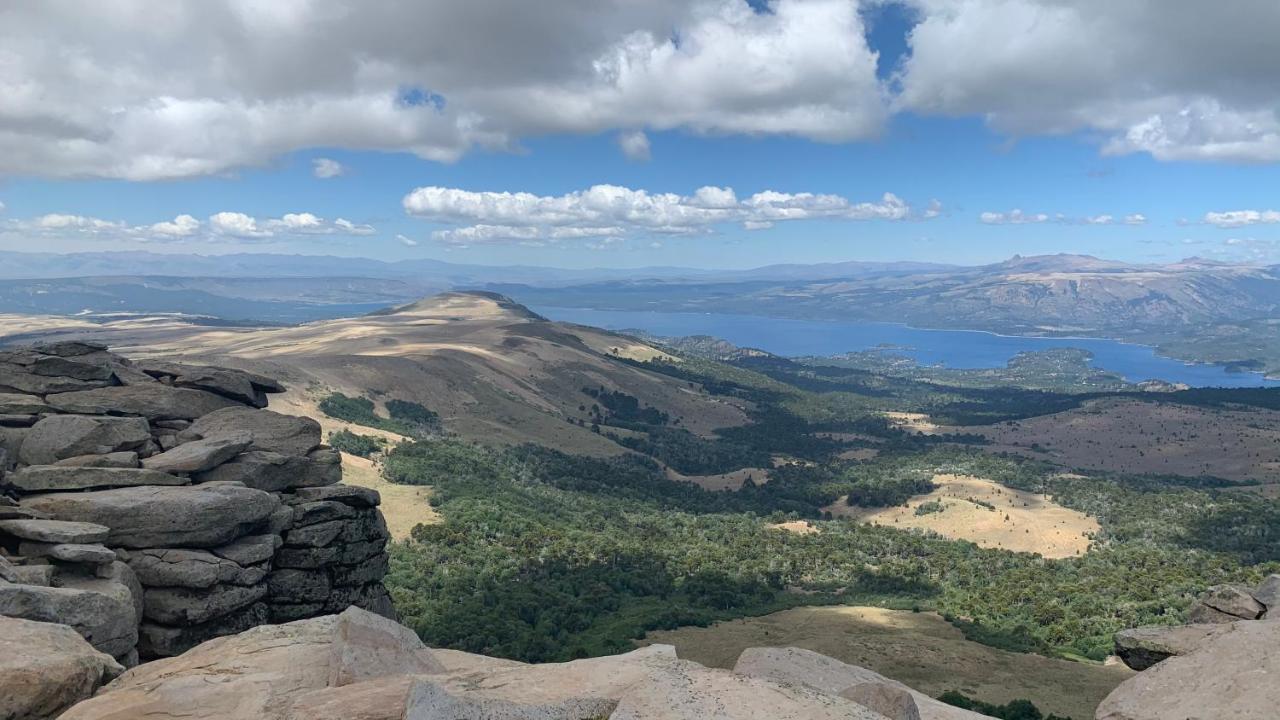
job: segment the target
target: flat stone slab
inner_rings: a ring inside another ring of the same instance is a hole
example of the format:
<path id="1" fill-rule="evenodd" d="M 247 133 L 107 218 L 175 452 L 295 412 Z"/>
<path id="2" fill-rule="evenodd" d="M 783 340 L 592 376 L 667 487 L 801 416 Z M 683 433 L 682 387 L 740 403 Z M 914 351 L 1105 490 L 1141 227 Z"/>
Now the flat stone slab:
<path id="1" fill-rule="evenodd" d="M 1218 634 L 1229 631 L 1232 627 L 1228 622 L 1171 626 L 1150 626 L 1122 630 L 1115 635 L 1115 653 L 1130 668 L 1140 671 L 1145 670 L 1170 657 L 1188 654 Z"/>
<path id="2" fill-rule="evenodd" d="M 96 565 L 109 565 L 116 561 L 116 555 L 114 551 L 100 544 L 63 543 L 59 544 L 23 542 L 19 546 L 19 553 L 26 557 L 45 557 L 64 562 L 81 563 Z"/>
<path id="3" fill-rule="evenodd" d="M 75 456 L 56 461 L 53 465 L 67 467 L 77 467 L 136 468 L 140 466 L 138 453 L 130 451 L 121 451 L 104 454 L 94 454 Z"/>
<path id="4" fill-rule="evenodd" d="M 108 545 L 129 548 L 204 547 L 223 545 L 243 535 L 269 516 L 279 507 L 279 498 L 268 493 L 235 485 L 198 485 L 183 487 L 146 486 L 73 493 L 51 493 L 28 498 L 23 504 L 56 518 L 96 523 L 110 527 Z"/>
<path id="5" fill-rule="evenodd" d="M 248 433 L 241 432 L 221 437 L 211 437 L 178 445 L 172 449 L 145 459 L 141 462 L 144 468 L 161 472 L 187 474 L 198 473 L 213 469 L 231 460 L 247 449 L 253 442 L 253 437 Z"/>
<path id="6" fill-rule="evenodd" d="M 156 469 L 44 465 L 22 468 L 6 476 L 6 481 L 15 487 L 28 493 L 142 486 L 164 486 L 183 485 L 189 483 L 189 479 L 162 472 Z"/>
<path id="7" fill-rule="evenodd" d="M 321 445 L 321 430 L 318 422 L 313 419 L 293 416 L 241 406 L 237 406 L 215 411 L 202 416 L 189 429 L 202 437 L 217 437 L 243 431 L 251 433 L 253 437 L 253 449 L 299 456 L 304 455 Z"/>
<path id="8" fill-rule="evenodd" d="M 106 580 L 93 580 L 81 583 L 76 587 L 46 587 L 0 581 L 0 615 L 43 622 L 60 623 L 71 626 L 95 648 L 110 655 L 118 657 L 130 651 L 137 643 L 137 619 L 132 594 L 125 585 Z"/>
<path id="9" fill-rule="evenodd" d="M 19 460 L 28 465 L 47 465 L 62 459 L 79 456 L 134 450 L 142 446 L 150 440 L 150 427 L 144 418 L 101 417 L 78 415 L 47 416 L 31 427 L 22 443 Z"/>
<path id="10" fill-rule="evenodd" d="M 338 484 L 320 487 L 309 487 L 296 489 L 290 503 L 307 503 L 321 501 L 335 501 L 351 506 L 369 508 L 378 506 L 380 502 L 380 495 L 376 490 L 350 485 Z"/>
<path id="11" fill-rule="evenodd" d="M 0 532 L 4 532 L 24 540 L 51 543 L 101 543 L 109 537 L 110 527 L 95 523 L 40 519 L 13 519 L 0 521 Z"/>
<path id="12" fill-rule="evenodd" d="M 62 412 L 92 414 L 120 414 L 135 415 L 153 419 L 195 419 L 219 409 L 243 406 L 233 400 L 201 390 L 171 387 L 160 383 L 117 386 L 72 392 L 49 394 L 44 401 Z"/>
<path id="13" fill-rule="evenodd" d="M 32 395 L 7 393 L 0 393 L 0 414 L 38 414 L 55 412 L 54 408 L 43 402 L 40 397 Z"/>

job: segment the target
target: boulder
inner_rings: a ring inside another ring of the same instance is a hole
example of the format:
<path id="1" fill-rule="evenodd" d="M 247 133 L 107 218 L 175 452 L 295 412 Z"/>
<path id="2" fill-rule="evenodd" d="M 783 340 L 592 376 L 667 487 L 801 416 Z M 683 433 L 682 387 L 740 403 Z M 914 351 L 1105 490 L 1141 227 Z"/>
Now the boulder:
<path id="1" fill-rule="evenodd" d="M 252 449 L 256 450 L 302 456 L 321 445 L 321 432 L 319 423 L 312 419 L 281 414 L 266 410 L 258 410 L 242 406 L 234 406 L 212 412 L 199 418 L 189 430 L 203 437 L 224 436 L 235 432 L 246 431 L 254 437 Z"/>
<path id="2" fill-rule="evenodd" d="M 76 456 L 56 461 L 54 466 L 71 467 L 133 468 L 140 466 L 138 454 L 132 451 L 122 451 L 99 455 L 95 454 Z"/>
<path id="3" fill-rule="evenodd" d="M 110 382 L 113 377 L 113 370 L 109 365 L 91 362 L 84 362 L 54 355 L 46 355 L 36 358 L 25 366 L 28 371 L 35 374 L 49 377 L 68 378 L 86 381 L 97 381 Z"/>
<path id="4" fill-rule="evenodd" d="M 332 583 L 328 572 L 323 569 L 310 570 L 296 569 L 281 569 L 270 573 L 267 580 L 272 602 L 299 604 L 304 603 L 326 602 L 332 598 Z"/>
<path id="5" fill-rule="evenodd" d="M 79 544 L 73 543 L 55 544 L 22 542 L 19 547 L 19 552 L 22 556 L 30 558 L 48 558 L 62 562 L 98 565 L 109 565 L 116 561 L 116 555 L 114 551 L 100 544 Z"/>
<path id="6" fill-rule="evenodd" d="M 105 454 L 120 451 L 136 450 L 150 441 L 150 431 L 146 419 L 140 418 L 97 417 L 77 415 L 57 415 L 44 418 L 31 427 L 22 442 L 19 457 L 23 463 L 30 465 L 47 465 L 66 458 L 94 454 Z"/>
<path id="7" fill-rule="evenodd" d="M 418 680 L 413 675 L 393 675 L 337 687 L 331 687 L 303 693 L 295 698 L 285 716 L 285 720 L 403 720 L 410 691 Z"/>
<path id="8" fill-rule="evenodd" d="M 74 629 L 62 624 L 40 622 L 0 616 L 0 718 L 39 720 L 56 718 L 69 707 L 92 696 L 99 687 L 125 670 L 110 656 L 94 649 Z"/>
<path id="9" fill-rule="evenodd" d="M 1280 605 L 1280 574 L 1271 574 L 1252 592 L 1253 598 L 1267 609 L 1264 617 L 1273 617 L 1280 618 L 1280 611 L 1273 616 L 1271 611 Z"/>
<path id="10" fill-rule="evenodd" d="M 24 394 L 0 393 L 0 414 L 36 414 L 52 413 L 56 410 L 45 403 L 37 396 Z"/>
<path id="11" fill-rule="evenodd" d="M 909 691 L 888 683 L 863 683 L 851 687 L 838 694 L 891 720 L 922 720 L 917 704 Z"/>
<path id="12" fill-rule="evenodd" d="M 101 524 L 41 519 L 13 519 L 0 521 L 0 532 L 9 534 L 24 540 L 49 543 L 98 543 L 106 540 L 111 529 Z"/>
<path id="13" fill-rule="evenodd" d="M 71 626 L 95 648 L 115 657 L 120 657 L 133 649 L 137 642 L 137 623 L 132 595 L 125 585 L 107 580 L 93 579 L 76 583 L 77 587 L 49 587 L 11 583 L 0 581 L 0 615 L 44 622 L 60 623 Z"/>
<path id="14" fill-rule="evenodd" d="M 414 632 L 400 624 L 356 607 L 351 607 L 339 614 L 334 627 L 330 650 L 328 686 L 337 687 L 385 676 L 403 674 L 430 674 L 443 673 L 446 668 L 433 658 Z"/>
<path id="15" fill-rule="evenodd" d="M 281 718 L 293 697 L 327 686 L 329 651 L 334 619 L 327 617 L 281 625 L 257 627 L 235 636 L 213 639 L 180 656 L 141 665 L 118 678 L 110 687 L 65 713 L 62 720 L 125 720 L 131 718 L 172 716 L 196 720 L 260 720 Z"/>
<path id="16" fill-rule="evenodd" d="M 915 702 L 919 716 L 924 720 L 980 720 L 986 716 L 946 704 L 868 669 L 845 663 L 806 649 L 790 647 L 749 648 L 740 654 L 733 672 L 746 676 L 766 678 L 781 682 L 803 684 L 826 694 L 839 695 L 859 686 L 886 686 L 907 692 Z"/>
<path id="17" fill-rule="evenodd" d="M 15 571 L 15 567 L 9 559 L 3 555 L 0 555 L 0 581 L 6 581 L 12 583 L 20 582 Z"/>
<path id="18" fill-rule="evenodd" d="M 1255 599 L 1248 589 L 1235 585 L 1217 585 L 1210 588 L 1198 598 L 1187 613 L 1188 623 L 1201 623 L 1232 622 L 1238 619 L 1258 619 L 1267 609 Z"/>
<path id="19" fill-rule="evenodd" d="M 144 590 L 144 617 L 149 620 L 167 625 L 183 627 L 202 624 L 229 614 L 254 603 L 266 596 L 268 588 L 263 584 L 249 586 L 235 585 L 215 585 L 207 588 L 195 589 L 179 587 L 157 588 L 149 587 Z"/>
<path id="20" fill-rule="evenodd" d="M 1095 715 L 1096 720 L 1168 720 L 1172 718 L 1251 720 L 1274 720 L 1280 705 L 1280 684 L 1275 681 L 1280 674 L 1280 620 L 1235 621 L 1187 654 L 1171 657 L 1122 683 L 1099 706 Z"/>
<path id="21" fill-rule="evenodd" d="M 284 387 L 271 378 L 241 370 L 159 361 L 140 361 L 136 366 L 156 378 L 168 378 L 173 385 L 180 387 L 191 387 L 210 391 L 259 408 L 267 407 L 264 393 L 278 393 L 284 391 Z"/>
<path id="22" fill-rule="evenodd" d="M 317 502 L 302 503 L 294 505 L 293 525 L 299 527 L 335 520 L 341 520 L 355 517 L 357 511 L 350 506 L 339 502 L 329 501 L 315 501 Z"/>
<path id="23" fill-rule="evenodd" d="M 30 372 L 28 368 L 0 360 L 0 392 L 7 394 L 20 394 L 43 395 L 51 393 L 61 393 L 107 387 L 113 380 L 81 380 L 64 377 L 52 377 Z"/>
<path id="24" fill-rule="evenodd" d="M 251 445 L 252 437 L 247 433 L 242 432 L 220 437 L 211 437 L 179 445 L 174 448 L 148 458 L 141 462 L 144 468 L 167 473 L 184 474 L 194 474 L 210 470 L 236 457 Z"/>
<path id="25" fill-rule="evenodd" d="M 46 395 L 45 402 L 59 410 L 67 413 L 133 415 L 153 419 L 195 419 L 224 408 L 234 408 L 255 412 L 225 397 L 200 390 L 172 387 L 159 383 L 125 385 Z"/>
<path id="26" fill-rule="evenodd" d="M 282 545 L 282 540 L 280 536 L 275 534 L 264 534 L 243 537 L 225 545 L 212 548 L 211 553 L 243 566 L 263 562 L 272 558 Z"/>
<path id="27" fill-rule="evenodd" d="M 6 481 L 21 491 L 32 493 L 145 486 L 171 486 L 189 484 L 189 479 L 162 472 L 156 469 L 107 467 L 83 467 L 52 465 L 31 465 L 6 475 Z"/>
<path id="28" fill-rule="evenodd" d="M 131 548 L 182 547 L 207 547 L 223 545 L 245 534 L 268 517 L 279 505 L 279 498 L 268 493 L 234 485 L 217 484 L 182 487 L 147 486 L 75 493 L 54 493 L 27 498 L 24 505 L 59 519 L 98 523 L 110 528 L 108 541 L 111 546 Z"/>
<path id="29" fill-rule="evenodd" d="M 298 455 L 291 455 L 275 452 L 251 450 L 242 454 L 235 459 L 211 470 L 193 475 L 193 479 L 198 482 L 239 482 L 249 487 L 271 492 L 280 492 L 295 488 L 304 488 L 333 484 L 341 481 L 341 465 L 322 455 L 320 460 Z"/>
<path id="30" fill-rule="evenodd" d="M 1174 626 L 1152 626 L 1122 630 L 1115 635 L 1115 653 L 1129 667 L 1135 670 L 1142 671 L 1172 656 L 1184 655 L 1194 650 L 1210 638 L 1228 629 L 1231 625 L 1219 623 Z"/>
<path id="31" fill-rule="evenodd" d="M 266 571 L 259 567 L 247 567 L 205 550 L 178 548 L 165 549 L 145 549 L 130 553 L 128 564 L 133 570 L 142 584 L 149 587 L 186 588 L 209 588 L 219 584 L 250 585 L 259 584 L 265 577 Z"/>
<path id="32" fill-rule="evenodd" d="M 355 507 L 366 508 L 377 507 L 380 503 L 380 495 L 376 490 L 357 486 L 336 484 L 322 487 L 306 487 L 295 489 L 293 498 L 286 501 L 292 504 L 325 501 L 331 501 L 340 502 Z"/>
<path id="33" fill-rule="evenodd" d="M 11 571 L 15 578 L 12 582 L 21 584 L 48 587 L 56 586 L 55 577 L 56 568 L 51 565 L 46 564 L 42 565 L 17 565 L 12 567 Z"/>
<path id="34" fill-rule="evenodd" d="M 87 341 L 74 341 L 68 340 L 34 345 L 31 350 L 40 354 L 66 358 L 73 357 L 95 356 L 106 353 L 108 346 L 104 344 Z M 115 356 L 110 357 L 115 360 L 124 360 Z"/>

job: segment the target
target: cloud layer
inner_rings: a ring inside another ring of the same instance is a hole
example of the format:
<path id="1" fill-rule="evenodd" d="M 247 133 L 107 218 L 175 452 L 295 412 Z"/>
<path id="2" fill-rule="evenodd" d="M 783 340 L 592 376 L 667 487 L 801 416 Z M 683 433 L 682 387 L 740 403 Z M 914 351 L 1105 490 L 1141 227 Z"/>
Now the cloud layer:
<path id="1" fill-rule="evenodd" d="M 224 211 L 213 214 L 203 222 L 188 214 L 182 214 L 170 220 L 143 225 L 138 225 L 86 216 L 55 213 L 27 219 L 0 220 L 0 234 L 13 233 L 28 237 L 90 237 L 108 240 L 140 242 L 187 242 L 191 241 L 249 243 L 276 239 L 320 235 L 349 236 L 368 236 L 377 233 L 371 225 L 353 223 L 341 217 L 330 221 L 310 213 L 289 213 L 277 218 L 258 218 L 239 212 Z"/>
<path id="2" fill-rule="evenodd" d="M 1102 214 L 1079 217 L 1071 216 L 1061 213 L 1025 212 L 1019 208 L 1004 212 L 987 211 L 980 213 L 978 218 L 981 223 L 992 225 L 1014 225 L 1051 223 L 1073 225 L 1127 225 L 1134 226 L 1147 224 L 1148 217 L 1141 213 L 1132 213 L 1119 217 L 1109 214 Z"/>
<path id="3" fill-rule="evenodd" d="M 908 203 L 889 192 L 877 201 L 853 202 L 838 195 L 765 191 L 740 199 L 732 188 L 705 186 L 688 195 L 657 193 L 611 185 L 597 185 L 587 189 L 558 196 L 543 196 L 522 192 L 481 192 L 434 186 L 417 188 L 402 199 L 406 213 L 428 221 L 457 226 L 435 231 L 432 236 L 439 242 L 456 245 L 512 243 L 539 243 L 578 238 L 613 238 L 637 234 L 688 235 L 710 231 L 717 224 L 738 223 L 749 230 L 765 228 L 782 221 L 824 219 L 897 221 L 935 216 L 939 209 L 935 201 L 924 214 L 914 215 Z"/>
<path id="4" fill-rule="evenodd" d="M 430 160 L 451 161 L 474 147 L 512 149 L 524 138 L 541 134 L 619 132 L 623 149 L 634 158 L 646 155 L 645 131 L 676 129 L 705 133 L 796 136 L 824 142 L 858 141 L 878 136 L 894 112 L 984 117 L 994 128 L 1016 136 L 1088 131 L 1107 153 L 1145 152 L 1164 160 L 1280 161 L 1280 42 L 1280 2 L 1240 0 L 1215 6 L 1211 23 L 1194 4 L 1146 0 L 1106 3 L 1071 0 L 777 0 L 751 5 L 744 0 L 545 0 L 539 3 L 366 0 L 207 0 L 193 3 L 156 0 L 47 1 L 0 6 L 0 174 L 152 180 L 224 173 L 309 147 L 408 152 Z M 908 6 L 919 22 L 908 35 L 910 55 L 887 82 L 877 76 L 878 55 L 869 47 L 861 10 L 884 2 Z M 319 159 L 313 170 L 321 179 L 341 173 L 340 165 Z"/>

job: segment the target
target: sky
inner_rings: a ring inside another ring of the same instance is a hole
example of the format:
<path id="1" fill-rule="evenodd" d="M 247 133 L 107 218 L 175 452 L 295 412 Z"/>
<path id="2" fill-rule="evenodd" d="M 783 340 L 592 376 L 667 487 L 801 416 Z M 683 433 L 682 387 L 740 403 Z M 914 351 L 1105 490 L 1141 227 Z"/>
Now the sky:
<path id="1" fill-rule="evenodd" d="M 0 250 L 43 252 L 145 251 L 208 254 L 274 252 L 568 267 L 674 266 L 739 269 L 770 264 L 881 260 L 983 263 L 1021 255 L 1071 251 L 1148 264 L 1196 256 L 1231 262 L 1280 262 L 1280 2 L 1251 0 L 1205 5 L 1148 0 L 613 0 L 470 1 L 314 0 L 49 0 L 0 5 Z"/>

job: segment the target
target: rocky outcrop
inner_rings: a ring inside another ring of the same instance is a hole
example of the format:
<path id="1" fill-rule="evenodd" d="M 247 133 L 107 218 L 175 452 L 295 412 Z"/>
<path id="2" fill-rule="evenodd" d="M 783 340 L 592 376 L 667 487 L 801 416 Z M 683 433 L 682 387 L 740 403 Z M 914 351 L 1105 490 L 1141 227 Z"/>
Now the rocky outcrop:
<path id="1" fill-rule="evenodd" d="M 103 684 L 125 670 L 111 657 L 96 650 L 72 629 L 64 625 L 31 621 L 0 616 L 0 718 L 7 720 L 37 720 L 56 717 L 69 707 L 91 696 Z"/>
<path id="2" fill-rule="evenodd" d="M 168 717 L 270 720 L 523 720 L 767 720 L 883 720 L 910 716 L 921 695 L 871 672 L 811 653 L 763 655 L 752 649 L 743 664 L 761 672 L 746 673 L 711 669 L 677 658 L 671 646 L 653 646 L 622 655 L 535 666 L 424 647 L 412 632 L 385 618 L 352 607 L 341 614 L 254 629 L 243 634 L 209 641 L 178 657 L 148 663 L 127 672 L 93 697 L 69 709 L 63 720 L 121 720 L 139 717 Z M 922 714 L 918 717 L 983 718 L 955 708 L 955 715 Z M 841 679 L 855 678 L 851 687 Z"/>
<path id="3" fill-rule="evenodd" d="M 1257 621 L 1237 621 L 1223 626 L 1223 630 L 1211 634 L 1187 653 L 1170 657 L 1124 682 L 1103 701 L 1096 711 L 1096 720 L 1167 720 L 1171 718 L 1191 718 L 1245 720 L 1274 720 L 1280 707 L 1280 683 L 1275 682 L 1280 673 L 1280 619 Z"/>
<path id="4" fill-rule="evenodd" d="M 93 646 L 128 666 L 143 658 L 177 655 L 202 642 L 260 625 L 338 613 L 353 605 L 394 614 L 381 580 L 387 569 L 386 532 L 376 492 L 341 486 L 340 454 L 322 445 L 317 422 L 264 410 L 267 394 L 283 388 L 268 378 L 235 370 L 157 362 L 134 363 L 90 343 L 65 343 L 0 353 L 0 411 L 0 454 L 0 615 L 67 625 Z"/>

